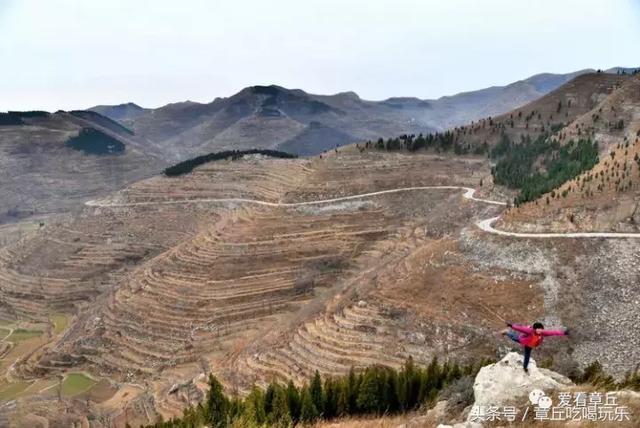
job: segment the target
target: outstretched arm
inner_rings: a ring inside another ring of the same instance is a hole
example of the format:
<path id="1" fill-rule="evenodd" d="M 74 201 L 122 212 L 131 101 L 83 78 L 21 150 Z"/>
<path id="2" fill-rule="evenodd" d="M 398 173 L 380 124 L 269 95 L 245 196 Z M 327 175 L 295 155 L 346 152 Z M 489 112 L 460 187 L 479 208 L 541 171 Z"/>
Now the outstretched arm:
<path id="1" fill-rule="evenodd" d="M 527 334 L 531 334 L 533 332 L 533 328 L 532 328 L 528 326 L 516 324 L 511 324 L 510 327 L 514 330 L 523 333 Z"/>
<path id="2" fill-rule="evenodd" d="M 559 329 L 555 330 L 541 330 L 540 333 L 543 336 L 563 336 L 568 335 L 568 330 L 566 329 Z"/>

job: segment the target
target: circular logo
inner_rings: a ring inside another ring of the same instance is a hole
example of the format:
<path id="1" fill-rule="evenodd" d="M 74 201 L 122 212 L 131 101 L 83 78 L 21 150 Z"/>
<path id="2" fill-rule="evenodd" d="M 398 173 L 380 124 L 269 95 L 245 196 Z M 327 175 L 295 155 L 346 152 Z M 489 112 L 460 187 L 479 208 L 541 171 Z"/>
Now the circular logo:
<path id="1" fill-rule="evenodd" d="M 541 398 L 545 396 L 545 394 L 542 390 L 538 389 L 535 389 L 530 392 L 529 397 L 530 402 L 534 405 L 537 405 L 540 399 Z"/>
<path id="2" fill-rule="evenodd" d="M 538 401 L 538 406 L 543 409 L 547 409 L 551 407 L 552 405 L 552 400 L 551 398 L 547 396 L 542 396 L 544 397 L 540 397 Z"/>

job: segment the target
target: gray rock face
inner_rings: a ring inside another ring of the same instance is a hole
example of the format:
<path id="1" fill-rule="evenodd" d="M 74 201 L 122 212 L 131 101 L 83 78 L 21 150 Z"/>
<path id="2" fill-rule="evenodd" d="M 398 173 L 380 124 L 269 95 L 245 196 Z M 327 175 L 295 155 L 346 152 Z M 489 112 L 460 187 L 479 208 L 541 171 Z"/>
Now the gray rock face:
<path id="1" fill-rule="evenodd" d="M 511 351 L 498 362 L 484 367 L 478 372 L 473 387 L 475 401 L 473 407 L 476 409 L 492 406 L 503 407 L 530 398 L 533 390 L 540 390 L 547 394 L 573 384 L 569 379 L 553 371 L 538 367 L 533 359 L 530 360 L 528 374 L 522 369 L 523 355 Z M 448 425 L 440 424 L 437 428 L 475 428 L 483 426 L 472 419 L 473 409 L 468 415 L 466 421 Z"/>
<path id="2" fill-rule="evenodd" d="M 572 384 L 569 379 L 550 370 L 538 368 L 534 360 L 530 360 L 528 375 L 522 368 L 523 356 L 514 352 L 509 352 L 500 362 L 483 367 L 475 378 L 474 388 L 475 406 L 503 406 L 518 400 L 528 397 L 531 392 L 536 389 L 542 390 L 547 393 Z"/>

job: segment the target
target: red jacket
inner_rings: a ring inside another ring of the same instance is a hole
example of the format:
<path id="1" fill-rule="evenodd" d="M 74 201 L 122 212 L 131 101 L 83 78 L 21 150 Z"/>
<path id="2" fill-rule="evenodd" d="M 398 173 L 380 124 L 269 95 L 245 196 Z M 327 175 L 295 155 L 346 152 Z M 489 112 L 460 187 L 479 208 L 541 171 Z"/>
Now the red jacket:
<path id="1" fill-rule="evenodd" d="M 544 337 L 549 336 L 562 336 L 566 335 L 566 330 L 549 330 L 539 329 L 537 335 L 532 326 L 528 326 L 515 324 L 511 324 L 512 329 L 521 333 L 519 341 L 522 345 L 532 348 L 539 346 L 543 341 Z"/>

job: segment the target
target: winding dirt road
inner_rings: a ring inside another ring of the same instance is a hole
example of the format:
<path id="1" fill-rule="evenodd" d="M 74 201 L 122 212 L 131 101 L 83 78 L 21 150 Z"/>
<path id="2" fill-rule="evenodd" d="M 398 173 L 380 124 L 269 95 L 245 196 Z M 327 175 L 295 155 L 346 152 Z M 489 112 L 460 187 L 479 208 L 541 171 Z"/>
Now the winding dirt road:
<path id="1" fill-rule="evenodd" d="M 507 206 L 505 202 L 474 197 L 476 189 L 460 186 L 420 186 L 418 187 L 409 187 L 385 190 L 348 196 L 320 200 L 291 203 L 273 202 L 242 198 L 208 198 L 184 200 L 127 203 L 116 203 L 105 201 L 90 200 L 85 203 L 86 206 L 95 207 L 124 207 L 202 203 L 245 203 L 273 207 L 293 207 L 326 204 L 373 197 L 381 195 L 405 192 L 427 190 L 464 190 L 463 198 L 471 200 L 494 205 Z M 485 232 L 505 236 L 521 238 L 624 238 L 640 239 L 640 233 L 610 232 L 577 232 L 555 233 L 525 233 L 505 231 L 493 228 L 493 224 L 501 217 L 497 216 L 477 222 L 476 226 Z"/>
<path id="2" fill-rule="evenodd" d="M 276 202 L 271 202 L 251 199 L 239 198 L 205 198 L 182 200 L 123 203 L 122 204 L 110 202 L 92 200 L 85 202 L 85 205 L 93 207 L 127 207 L 138 206 L 161 205 L 185 204 L 194 203 L 246 203 L 274 207 L 290 207 L 314 205 L 318 205 L 372 197 L 381 195 L 413 191 L 422 190 L 465 190 L 463 197 L 468 199 L 495 205 L 499 205 L 506 206 L 504 202 L 482 199 L 474 197 L 475 189 L 466 187 L 456 186 L 422 186 L 420 187 L 409 187 L 385 190 L 348 196 L 310 201 L 290 203 Z"/>
<path id="3" fill-rule="evenodd" d="M 640 238 L 640 233 L 614 232 L 576 232 L 554 233 L 547 233 L 543 232 L 537 233 L 530 233 L 512 232 L 495 229 L 492 225 L 500 218 L 499 216 L 479 221 L 475 224 L 483 231 L 490 233 L 506 236 L 522 238 L 636 238 Z"/>

